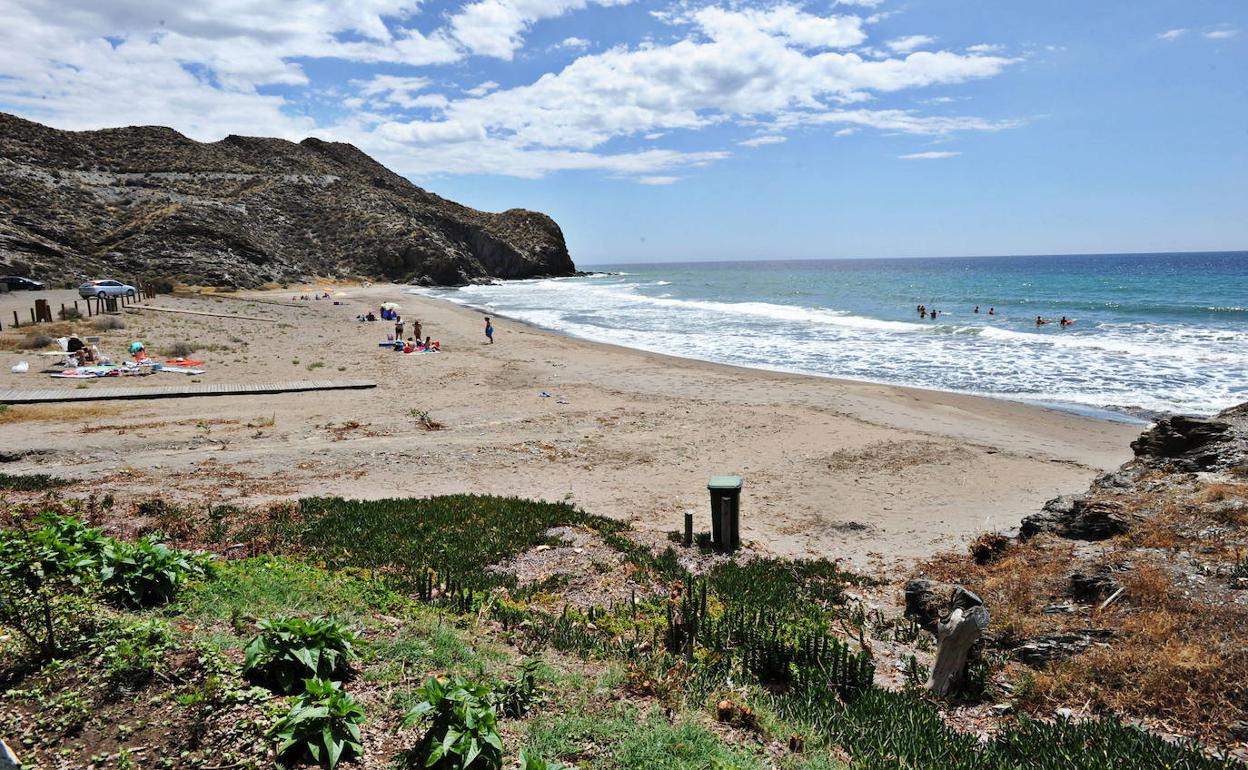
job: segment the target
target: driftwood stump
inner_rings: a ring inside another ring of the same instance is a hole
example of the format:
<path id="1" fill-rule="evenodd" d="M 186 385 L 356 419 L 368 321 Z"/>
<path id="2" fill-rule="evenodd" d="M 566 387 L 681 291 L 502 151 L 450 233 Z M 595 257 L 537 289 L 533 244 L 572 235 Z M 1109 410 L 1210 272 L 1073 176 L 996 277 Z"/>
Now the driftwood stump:
<path id="1" fill-rule="evenodd" d="M 941 618 L 937 625 L 937 654 L 926 688 L 938 696 L 945 696 L 964 673 L 970 651 L 989 624 L 989 613 L 978 596 L 960 587 L 952 593 L 950 614 Z"/>

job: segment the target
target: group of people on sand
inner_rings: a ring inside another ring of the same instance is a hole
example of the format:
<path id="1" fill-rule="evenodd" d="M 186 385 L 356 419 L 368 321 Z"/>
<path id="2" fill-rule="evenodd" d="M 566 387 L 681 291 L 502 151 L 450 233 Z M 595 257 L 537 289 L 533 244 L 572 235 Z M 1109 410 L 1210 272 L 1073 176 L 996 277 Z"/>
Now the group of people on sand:
<path id="1" fill-rule="evenodd" d="M 331 295 L 330 291 L 327 290 L 323 292 L 316 292 L 313 296 L 309 297 L 307 294 L 299 295 L 292 295 L 292 301 L 306 301 L 313 300 L 330 299 Z"/>

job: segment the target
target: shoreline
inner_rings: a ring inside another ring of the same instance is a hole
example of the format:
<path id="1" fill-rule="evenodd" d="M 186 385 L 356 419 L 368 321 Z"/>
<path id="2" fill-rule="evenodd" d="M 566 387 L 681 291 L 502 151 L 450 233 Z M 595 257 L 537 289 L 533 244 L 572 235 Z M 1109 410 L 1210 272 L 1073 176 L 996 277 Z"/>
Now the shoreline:
<path id="1" fill-rule="evenodd" d="M 821 379 L 843 384 L 862 384 L 904 389 L 933 394 L 944 394 L 1001 401 L 1107 422 L 1126 424 L 1144 429 L 1158 418 L 1179 412 L 1155 413 L 1140 407 L 1098 407 L 1071 402 L 1031 400 L 1015 398 L 1008 395 L 922 387 L 866 378 L 854 378 L 831 374 L 778 367 L 753 366 L 656 350 L 593 339 L 564 330 L 546 326 L 467 302 L 462 303 L 443 297 L 432 296 L 407 289 L 450 291 L 459 287 L 404 287 L 403 296 L 415 296 L 444 303 L 451 306 L 521 324 L 534 330 L 593 344 L 669 358 L 678 361 L 696 362 L 738 369 Z M 1132 412 L 1148 413 L 1148 418 Z M 616 273 L 597 273 L 611 275 Z"/>
<path id="2" fill-rule="evenodd" d="M 495 345 L 485 345 L 479 311 L 392 285 L 336 288 L 333 302 L 287 302 L 292 289 L 217 297 L 169 297 L 159 303 L 194 310 L 227 309 L 239 319 L 138 312 L 125 316 L 130 328 L 105 337 L 106 348 L 141 338 L 154 348 L 185 338 L 198 341 L 208 383 L 366 377 L 379 387 L 350 393 L 117 402 L 91 408 L 13 409 L 4 428 L 15 445 L 39 448 L 4 469 L 92 480 L 97 494 L 158 490 L 173 501 L 210 499 L 243 505 L 308 496 L 368 499 L 474 493 L 570 502 L 587 511 L 624 520 L 656 539 L 681 526 L 684 511 L 694 511 L 697 530 L 709 529 L 708 477 L 729 473 L 743 476 L 742 537 L 756 549 L 778 555 L 836 557 L 862 570 L 884 571 L 966 543 L 984 529 L 1007 531 L 1053 496 L 1084 491 L 1093 477 L 1126 461 L 1139 428 L 1005 400 L 706 362 L 576 338 L 499 316 Z M 356 322 L 355 315 L 394 299 L 447 352 L 407 357 L 377 347 L 389 324 Z M 2 387 L 76 387 L 64 381 L 10 374 L 5 366 Z M 94 388 L 178 384 L 174 374 L 90 384 Z M 431 432 L 412 416 L 423 411 L 445 427 Z"/>

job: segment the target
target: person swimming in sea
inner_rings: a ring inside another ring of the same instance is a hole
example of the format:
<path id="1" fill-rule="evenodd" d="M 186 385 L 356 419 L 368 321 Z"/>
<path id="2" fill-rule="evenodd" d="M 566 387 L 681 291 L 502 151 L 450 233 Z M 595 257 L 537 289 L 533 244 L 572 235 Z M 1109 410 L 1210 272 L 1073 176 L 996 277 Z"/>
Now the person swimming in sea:
<path id="1" fill-rule="evenodd" d="M 1047 320 L 1038 315 L 1036 318 L 1035 323 L 1036 326 L 1040 326 L 1045 325 L 1051 322 Z"/>
<path id="2" fill-rule="evenodd" d="M 977 304 L 972 311 L 976 314 L 980 314 L 980 308 Z"/>
<path id="3" fill-rule="evenodd" d="M 1060 326 L 1064 327 L 1073 325 L 1074 321 L 1070 319 L 1068 319 L 1063 315 L 1060 320 Z"/>
<path id="4" fill-rule="evenodd" d="M 988 311 L 988 315 L 995 315 L 995 307 L 990 307 Z"/>

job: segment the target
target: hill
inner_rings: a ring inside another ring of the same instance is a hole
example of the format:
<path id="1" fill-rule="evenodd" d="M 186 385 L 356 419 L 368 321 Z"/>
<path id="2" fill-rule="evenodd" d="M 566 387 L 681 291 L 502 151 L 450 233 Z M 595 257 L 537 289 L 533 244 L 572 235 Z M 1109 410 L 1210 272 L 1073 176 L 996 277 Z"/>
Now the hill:
<path id="1" fill-rule="evenodd" d="M 575 270 L 559 226 L 545 214 L 519 209 L 487 214 L 447 200 L 416 186 L 351 145 L 309 138 L 297 143 L 278 139 L 231 136 L 215 143 L 200 143 L 164 127 L 132 127 L 80 132 L 61 131 L 0 112 L 0 273 L 18 273 L 56 282 L 103 274 L 119 278 L 166 276 L 191 284 L 244 287 L 309 278 L 358 276 L 431 285 L 453 285 L 491 279 L 573 274 Z"/>

